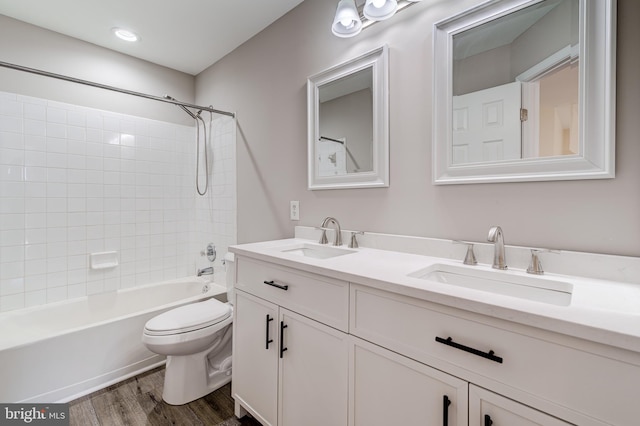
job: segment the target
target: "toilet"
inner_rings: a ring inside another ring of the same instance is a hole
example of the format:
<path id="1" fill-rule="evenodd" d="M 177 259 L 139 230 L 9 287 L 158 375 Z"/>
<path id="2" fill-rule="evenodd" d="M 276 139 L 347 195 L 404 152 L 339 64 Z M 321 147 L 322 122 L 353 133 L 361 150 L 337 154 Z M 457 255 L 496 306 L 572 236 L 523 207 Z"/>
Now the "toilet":
<path id="1" fill-rule="evenodd" d="M 224 303 L 212 298 L 205 301 L 182 306 L 158 315 L 147 322 L 143 332 L 142 341 L 149 350 L 155 353 L 167 356 L 163 396 L 164 401 L 172 405 L 182 405 L 202 397 L 210 393 L 231 381 L 233 298 L 233 285 L 235 278 L 234 260 L 232 252 L 225 256 L 226 279 L 228 303 Z"/>

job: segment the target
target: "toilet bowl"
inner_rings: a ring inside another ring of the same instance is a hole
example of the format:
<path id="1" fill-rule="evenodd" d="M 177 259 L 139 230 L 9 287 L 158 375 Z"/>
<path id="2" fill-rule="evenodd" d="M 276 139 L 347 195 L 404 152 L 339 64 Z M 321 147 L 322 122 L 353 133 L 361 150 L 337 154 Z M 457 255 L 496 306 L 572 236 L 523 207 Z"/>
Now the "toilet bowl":
<path id="1" fill-rule="evenodd" d="M 167 356 L 163 394 L 163 400 L 172 405 L 182 405 L 202 397 L 231 381 L 232 329 L 233 311 L 232 304 L 234 272 L 233 255 L 229 254 L 225 258 L 228 303 L 224 303 L 212 298 L 202 302 L 194 303 L 176 308 L 154 317 L 145 324 L 142 341 L 149 350 L 155 353 Z"/>

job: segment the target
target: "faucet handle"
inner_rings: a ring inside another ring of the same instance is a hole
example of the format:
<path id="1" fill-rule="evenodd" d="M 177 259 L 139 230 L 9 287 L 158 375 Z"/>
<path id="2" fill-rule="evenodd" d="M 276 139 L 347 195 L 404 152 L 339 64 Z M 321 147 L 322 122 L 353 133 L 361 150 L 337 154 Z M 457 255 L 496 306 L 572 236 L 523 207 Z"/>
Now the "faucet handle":
<path id="1" fill-rule="evenodd" d="M 466 265 L 475 265 L 477 264 L 477 260 L 475 256 L 474 249 L 474 244 L 475 243 L 466 241 L 458 240 L 454 240 L 453 243 L 456 244 L 462 244 L 467 245 L 467 250 L 463 263 Z"/>
<path id="2" fill-rule="evenodd" d="M 348 248 L 358 248 L 359 246 L 356 237 L 356 235 L 364 235 L 364 232 L 362 231 L 350 231 L 351 235 L 350 243 L 348 244 Z"/>
<path id="3" fill-rule="evenodd" d="M 539 256 L 540 253 L 560 253 L 560 250 L 543 249 L 537 248 L 531 248 L 531 258 L 530 263 L 526 271 L 526 272 L 531 274 L 540 275 L 544 274 Z"/>

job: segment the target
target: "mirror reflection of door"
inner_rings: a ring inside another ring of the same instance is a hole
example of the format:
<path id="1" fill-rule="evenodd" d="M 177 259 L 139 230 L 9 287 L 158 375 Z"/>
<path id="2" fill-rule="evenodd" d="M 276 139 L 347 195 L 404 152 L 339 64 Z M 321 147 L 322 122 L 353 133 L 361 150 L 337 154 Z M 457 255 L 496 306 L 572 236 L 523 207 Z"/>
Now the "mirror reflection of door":
<path id="1" fill-rule="evenodd" d="M 451 154 L 452 164 L 459 164 L 579 154 L 579 73 L 578 69 L 579 33 L 579 0 L 544 0 L 543 1 L 457 34 L 453 35 L 453 143 Z M 462 131 L 463 126 L 468 126 L 469 131 Z M 469 114 L 465 119 L 465 110 Z"/>
<path id="2" fill-rule="evenodd" d="M 330 176 L 353 173 L 368 172 L 373 170 L 373 96 L 372 92 L 373 72 L 371 66 L 345 77 L 319 87 L 319 139 L 316 143 L 316 166 L 319 176 Z"/>
<path id="3" fill-rule="evenodd" d="M 517 159 L 521 158 L 521 122 L 520 118 L 521 90 L 519 81 L 507 84 L 453 97 L 453 141 L 452 164 L 487 162 Z"/>

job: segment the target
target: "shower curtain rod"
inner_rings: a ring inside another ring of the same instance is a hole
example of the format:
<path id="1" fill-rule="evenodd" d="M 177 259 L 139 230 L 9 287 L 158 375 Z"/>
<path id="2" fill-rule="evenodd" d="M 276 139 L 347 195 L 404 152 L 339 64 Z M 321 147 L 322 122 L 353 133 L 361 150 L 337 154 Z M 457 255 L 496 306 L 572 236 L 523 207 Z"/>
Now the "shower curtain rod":
<path id="1" fill-rule="evenodd" d="M 211 107 L 206 107 L 182 102 L 166 98 L 129 90 L 85 80 L 54 73 L 37 69 L 0 61 L 0 66 L 39 75 L 58 79 L 103 89 L 144 98 L 187 107 L 195 109 L 229 116 L 235 118 L 235 113 L 215 109 Z"/>
<path id="2" fill-rule="evenodd" d="M 345 142 L 340 140 L 328 137 L 322 136 L 321 137 L 320 135 L 319 140 L 323 140 L 322 139 L 330 141 L 339 143 L 343 145 L 345 144 Z"/>

